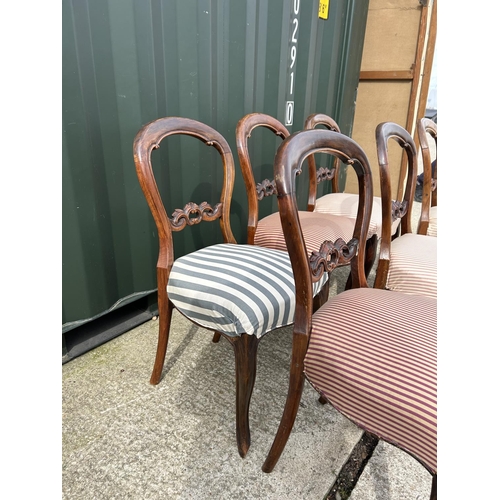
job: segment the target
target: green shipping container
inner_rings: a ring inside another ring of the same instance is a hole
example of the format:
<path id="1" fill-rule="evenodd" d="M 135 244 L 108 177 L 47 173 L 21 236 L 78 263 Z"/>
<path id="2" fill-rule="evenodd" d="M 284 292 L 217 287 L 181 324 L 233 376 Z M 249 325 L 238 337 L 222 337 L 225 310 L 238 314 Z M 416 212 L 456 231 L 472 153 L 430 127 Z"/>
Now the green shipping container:
<path id="1" fill-rule="evenodd" d="M 235 129 L 238 120 L 249 112 L 264 112 L 284 122 L 292 133 L 301 129 L 308 114 L 319 112 L 333 116 L 345 134 L 351 135 L 369 0 L 133 0 L 62 0 L 63 198 L 63 319 L 63 362 L 150 318 L 155 311 L 156 265 L 158 246 L 156 228 L 137 180 L 132 152 L 133 138 L 143 124 L 163 116 L 182 116 L 202 121 L 224 134 L 234 152 L 237 174 L 232 207 L 233 231 L 239 242 L 246 242 L 246 196 L 236 154 Z M 170 213 L 190 201 L 214 203 L 220 166 L 215 153 L 191 138 L 171 138 L 167 148 L 162 148 L 157 161 L 164 167 L 157 172 L 160 189 L 171 199 Z M 278 143 L 269 131 L 257 131 L 251 137 L 251 155 L 261 179 L 272 177 L 272 161 Z M 175 242 L 177 256 L 218 240 L 218 227 L 204 224 L 178 234 Z M 262 216 L 277 208 L 275 200 L 261 206 Z M 328 19 L 319 18 L 319 5 L 329 3 Z M 298 189 L 299 200 L 306 202 L 305 182 Z"/>

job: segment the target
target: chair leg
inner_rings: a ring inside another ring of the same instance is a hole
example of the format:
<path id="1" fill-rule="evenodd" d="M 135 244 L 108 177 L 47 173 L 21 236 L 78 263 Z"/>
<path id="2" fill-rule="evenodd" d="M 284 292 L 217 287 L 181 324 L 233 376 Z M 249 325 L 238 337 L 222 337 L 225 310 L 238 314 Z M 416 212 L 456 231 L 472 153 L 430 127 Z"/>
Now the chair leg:
<path id="1" fill-rule="evenodd" d="M 159 327 L 158 342 L 155 362 L 150 380 L 150 384 L 155 385 L 159 383 L 161 376 L 165 359 L 168 344 L 169 332 L 173 310 L 173 306 L 167 297 L 161 298 L 159 296 Z"/>
<path id="2" fill-rule="evenodd" d="M 432 486 L 431 491 L 430 500 L 437 500 L 437 475 L 436 473 L 433 477 L 432 482 Z"/>
<path id="3" fill-rule="evenodd" d="M 287 442 L 294 424 L 302 394 L 305 378 L 303 369 L 304 365 L 304 357 L 307 347 L 308 337 L 303 334 L 298 334 L 294 333 L 294 347 L 292 355 L 288 395 L 282 417 L 274 441 L 262 467 L 262 471 L 266 473 L 272 472 L 282 453 Z"/>
<path id="4" fill-rule="evenodd" d="M 212 341 L 214 343 L 218 343 L 221 337 L 221 333 L 216 331 L 215 330 Z"/>
<path id="5" fill-rule="evenodd" d="M 329 402 L 328 401 L 324 396 L 320 396 L 318 399 L 318 402 L 323 405 L 324 405 Z"/>
<path id="6" fill-rule="evenodd" d="M 241 337 L 227 337 L 233 346 L 235 355 L 236 387 L 236 434 L 238 450 L 241 457 L 245 458 L 251 443 L 249 423 L 249 408 L 256 375 L 257 355 L 257 351 L 259 339 L 253 335 L 242 334 Z"/>

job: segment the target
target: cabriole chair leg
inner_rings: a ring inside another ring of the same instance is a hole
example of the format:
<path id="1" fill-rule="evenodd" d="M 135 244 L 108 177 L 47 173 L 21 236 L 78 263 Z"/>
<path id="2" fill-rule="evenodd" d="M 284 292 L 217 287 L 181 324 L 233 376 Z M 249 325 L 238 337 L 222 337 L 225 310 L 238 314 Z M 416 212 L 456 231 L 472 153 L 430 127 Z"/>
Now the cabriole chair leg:
<path id="1" fill-rule="evenodd" d="M 283 451 L 292 430 L 298 410 L 304 385 L 305 378 L 303 360 L 305 355 L 292 355 L 290 377 L 288 394 L 283 413 L 276 436 L 270 450 L 262 467 L 263 472 L 268 473 L 272 472 Z M 305 352 L 308 339 L 306 335 L 294 333 L 294 338 L 293 342 L 300 345 L 298 352 Z"/>
<path id="2" fill-rule="evenodd" d="M 237 445 L 240 456 L 244 459 L 251 444 L 249 422 L 249 408 L 255 380 L 256 374 L 258 339 L 254 335 L 242 334 L 241 337 L 227 337 L 233 347 L 235 356 L 236 378 L 236 431 Z"/>
<path id="3" fill-rule="evenodd" d="M 169 337 L 169 333 L 173 309 L 172 303 L 166 298 L 159 298 L 159 329 L 157 351 L 154 366 L 150 380 L 150 384 L 155 385 L 159 383 L 161 376 L 165 359 Z"/>

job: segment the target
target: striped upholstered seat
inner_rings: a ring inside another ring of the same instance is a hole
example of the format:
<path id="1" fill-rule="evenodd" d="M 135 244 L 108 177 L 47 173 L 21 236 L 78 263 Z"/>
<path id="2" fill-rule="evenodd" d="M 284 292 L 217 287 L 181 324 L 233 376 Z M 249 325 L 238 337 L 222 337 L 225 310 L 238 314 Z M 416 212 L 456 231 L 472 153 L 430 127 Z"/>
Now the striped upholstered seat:
<path id="1" fill-rule="evenodd" d="M 179 258 L 175 261 L 171 271 L 167 287 L 167 291 L 169 298 L 179 311 L 192 321 L 208 329 L 224 333 L 230 336 L 239 336 L 245 333 L 260 338 L 269 331 L 293 323 L 295 311 L 295 291 L 293 274 L 288 253 L 284 251 L 258 247 L 253 245 L 221 244 L 210 246 Z M 316 295 L 329 277 L 326 272 L 322 279 L 313 285 L 313 294 Z"/>
<path id="2" fill-rule="evenodd" d="M 330 193 L 320 197 L 316 201 L 314 211 L 317 212 L 341 216 L 356 220 L 359 198 L 358 194 L 346 193 Z M 380 238 L 382 231 L 382 209 L 380 197 L 373 197 L 372 211 L 368 233 L 368 240 L 375 234 Z M 394 219 L 390 233 L 394 235 L 399 227 L 400 219 Z"/>
<path id="3" fill-rule="evenodd" d="M 313 315 L 313 322 L 309 345 L 305 360 L 305 374 L 310 383 L 337 409 L 360 427 L 403 449 L 421 461 L 435 473 L 437 469 L 437 324 L 436 299 L 420 296 L 365 288 L 346 291 L 331 299 Z M 405 321 L 401 322 L 401 311 L 404 311 Z"/>
<path id="4" fill-rule="evenodd" d="M 330 240 L 334 241 L 341 237 L 346 242 L 352 239 L 355 223 L 355 219 L 327 214 L 322 214 L 314 212 L 300 211 L 299 216 L 309 256 L 313 251 L 317 251 L 325 240 Z M 286 251 L 286 243 L 283 234 L 279 213 L 278 212 L 262 218 L 259 222 L 255 236 L 255 244 L 261 246 Z"/>
<path id="5" fill-rule="evenodd" d="M 437 298 L 437 238 L 432 238 L 426 235 L 422 235 L 410 233 L 406 233 L 392 241 L 391 245 L 390 264 L 386 285 L 386 289 L 412 294 L 417 294 Z"/>

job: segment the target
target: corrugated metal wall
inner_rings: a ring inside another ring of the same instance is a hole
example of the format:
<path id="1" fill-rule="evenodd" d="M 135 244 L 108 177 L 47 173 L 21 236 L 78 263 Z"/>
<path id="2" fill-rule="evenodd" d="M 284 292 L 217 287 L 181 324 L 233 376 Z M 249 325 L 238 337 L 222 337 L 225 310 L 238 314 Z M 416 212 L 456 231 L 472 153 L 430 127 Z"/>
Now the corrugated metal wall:
<path id="1" fill-rule="evenodd" d="M 142 125 L 157 118 L 170 115 L 189 117 L 209 124 L 225 136 L 232 147 L 238 169 L 234 135 L 236 123 L 245 114 L 257 111 L 269 114 L 285 122 L 286 101 L 294 101 L 293 125 L 288 126 L 291 132 L 301 129 L 305 119 L 312 112 L 328 113 L 337 120 L 346 134 L 351 133 L 368 4 L 368 0 L 331 0 L 328 20 L 318 19 L 318 0 L 63 0 L 62 21 L 63 77 L 63 332 L 68 330 L 155 289 L 157 249 L 156 229 L 137 180 L 132 153 L 133 138 Z M 172 200 L 171 211 L 189 202 L 214 201 L 210 196 L 218 176 L 217 158 L 195 144 L 177 138 L 159 155 L 163 168 L 159 182 Z M 232 212 L 233 231 L 240 242 L 245 241 L 246 199 L 242 178 L 238 170 Z M 176 251 L 180 254 L 190 251 L 200 244 L 218 241 L 206 223 L 190 233 L 184 230 L 176 241 Z M 272 164 L 276 143 L 255 135 L 251 153 L 265 176 L 272 176 Z"/>

